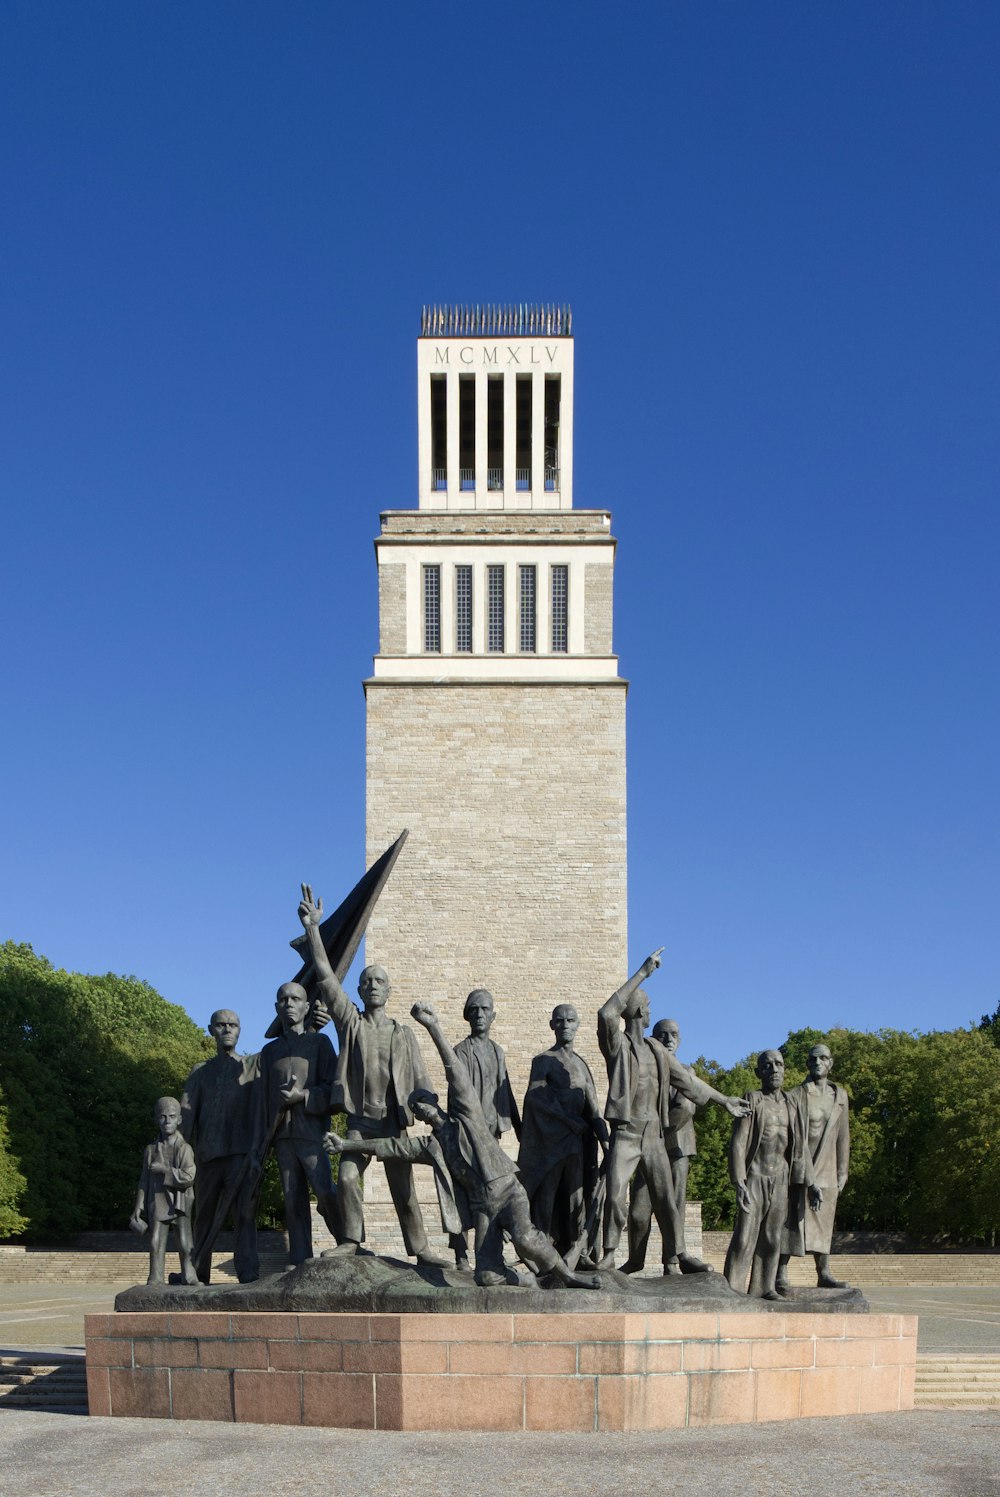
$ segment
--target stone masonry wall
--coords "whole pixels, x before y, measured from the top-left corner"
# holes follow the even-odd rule
[[[590,562],[584,569],[585,607],[585,654],[590,655],[610,655],[612,650],[613,582],[613,572],[610,566]]]
[[[424,537],[435,536],[487,536],[504,540],[517,535],[549,535],[561,538],[588,536],[604,540],[609,537],[610,514],[603,510],[535,511],[528,512],[458,511],[431,512],[416,510],[384,511],[381,516],[382,536]]]
[[[406,572],[402,565],[378,567],[379,609],[379,650],[381,654],[403,654],[406,648]]]
[[[453,1041],[468,1032],[461,1016],[465,996],[475,986],[491,989],[499,1012],[492,1035],[507,1051],[515,1093],[524,1094],[532,1055],[552,1044],[548,1021],[554,1003],[572,1000],[580,1010],[579,1049],[591,1063],[602,1101],[607,1079],[596,1046],[596,1009],[627,977],[625,718],[625,683],[576,684],[403,685],[367,683],[367,846],[369,863],[407,826],[409,838],[368,926],[365,960],[385,965],[393,985],[392,1011],[402,1019],[417,997],[435,1002]],[[440,1064],[422,1035],[430,1075],[441,1080]]]

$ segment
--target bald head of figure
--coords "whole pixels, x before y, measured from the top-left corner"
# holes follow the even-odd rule
[[[779,1049],[768,1049],[759,1054],[755,1068],[765,1093],[773,1093],[781,1089],[783,1084],[785,1067],[784,1058]]]
[[[823,1043],[818,1043],[810,1049],[807,1059],[807,1070],[810,1079],[814,1081],[824,1081],[832,1068],[833,1058],[828,1047]]]
[[[371,965],[364,968],[359,979],[358,992],[367,1013],[386,1007],[391,991],[391,987],[386,969],[378,965]]]
[[[225,1008],[214,1011],[207,1026],[209,1034],[215,1039],[218,1054],[233,1053],[239,1040],[241,1025],[239,1017],[234,1011]]]

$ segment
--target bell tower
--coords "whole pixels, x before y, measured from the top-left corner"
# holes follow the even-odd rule
[[[515,1093],[524,1093],[531,1056],[553,1042],[547,1019],[556,1002],[573,1001],[580,1013],[579,1049],[593,1059],[596,1009],[627,976],[625,694],[612,644],[614,541],[606,508],[573,508],[573,341],[571,312],[566,307],[448,307],[424,308],[417,347],[418,453],[417,509],[386,509],[375,544],[379,595],[379,651],[365,686],[367,729],[367,846],[369,863],[407,826],[411,835],[367,928],[366,959],[388,968],[400,1017],[417,997],[436,1003],[451,1037],[461,1036],[463,998],[475,986],[492,990],[498,1012],[492,1036],[506,1048]]]

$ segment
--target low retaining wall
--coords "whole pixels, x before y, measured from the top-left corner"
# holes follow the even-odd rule
[[[914,1316],[769,1313],[536,1314],[167,1313],[92,1314],[85,1317],[90,1414],[397,1430],[522,1430],[607,1431],[646,1430],[900,1410],[913,1408],[917,1323]]]

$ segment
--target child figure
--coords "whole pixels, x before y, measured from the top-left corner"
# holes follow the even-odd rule
[[[181,1105],[174,1097],[162,1097],[155,1104],[154,1114],[159,1130],[159,1141],[146,1147],[134,1210],[129,1225],[140,1235],[151,1227],[149,1284],[163,1284],[165,1280],[165,1253],[171,1223],[175,1224],[183,1281],[191,1286],[199,1283],[193,1262],[193,1241],[191,1221],[195,1164],[192,1148],[180,1134]]]

